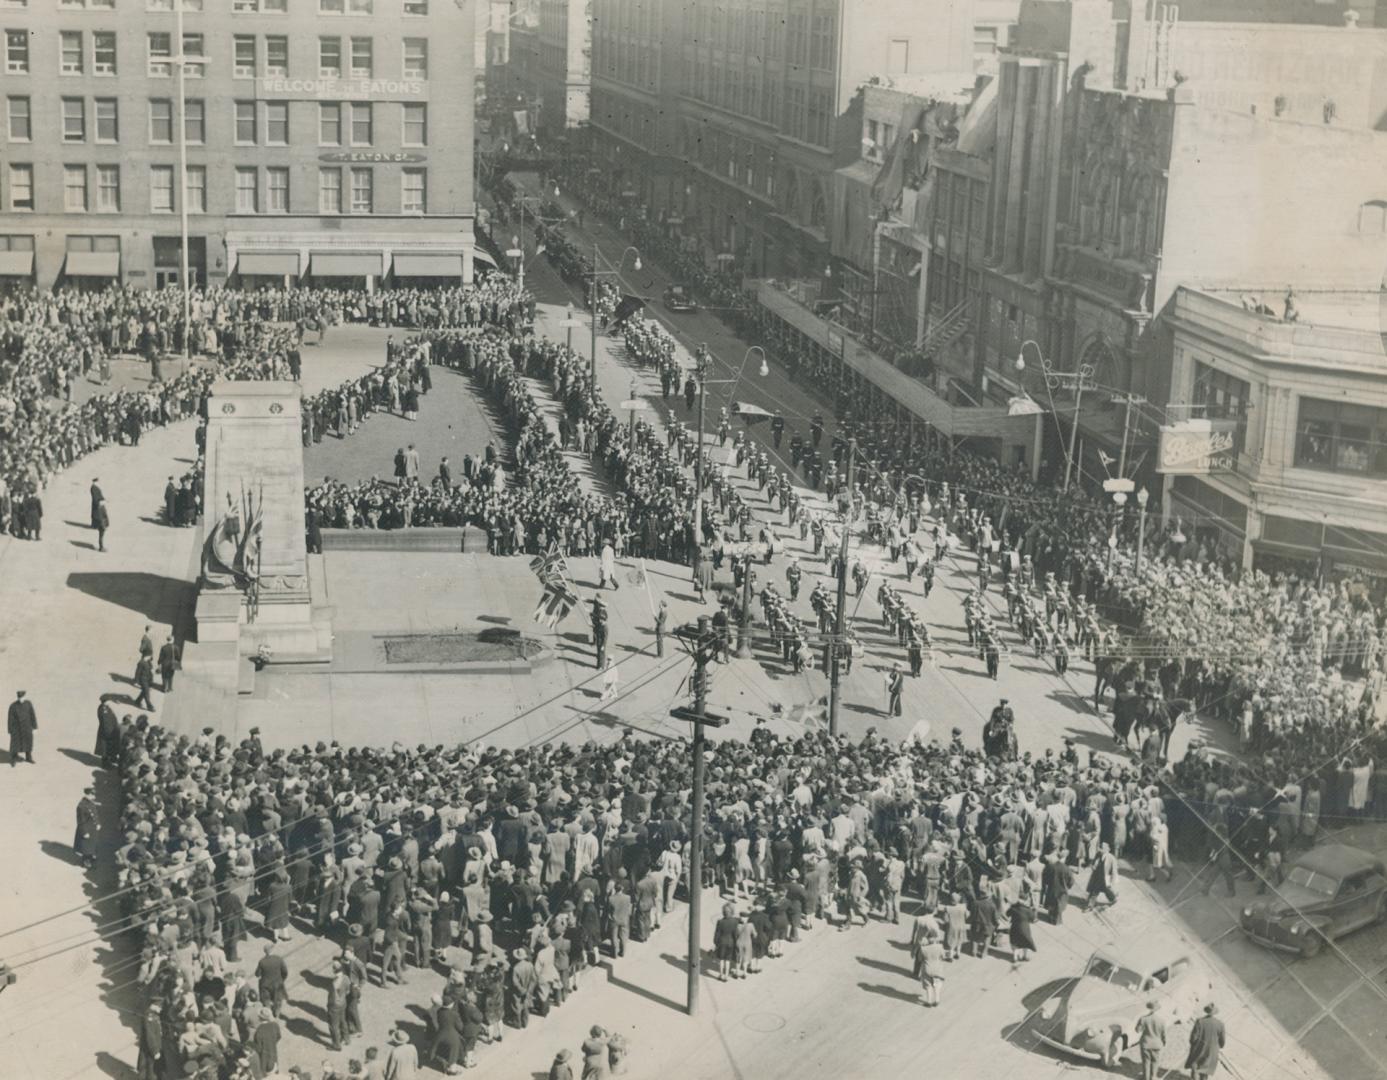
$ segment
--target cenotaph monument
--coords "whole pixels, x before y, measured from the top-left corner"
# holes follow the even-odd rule
[[[199,649],[215,682],[235,686],[244,656],[256,663],[317,663],[331,660],[332,635],[322,582],[314,582],[305,539],[301,393],[298,383],[283,381],[217,381],[209,399],[205,454],[202,558],[196,614]]]

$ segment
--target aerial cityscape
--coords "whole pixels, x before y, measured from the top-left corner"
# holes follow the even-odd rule
[[[1341,0],[0,0],[0,693],[8,722],[0,756],[0,1079],[399,1080],[471,1072],[500,1080],[1060,1080],[1368,1080],[1387,1076],[1387,5]]]

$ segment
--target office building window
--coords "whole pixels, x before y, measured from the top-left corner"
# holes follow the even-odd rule
[[[7,105],[8,127],[8,137],[10,141],[26,142],[31,140],[32,134],[31,100],[27,97],[9,97]]]
[[[319,0],[319,10],[321,14],[345,14],[345,0]]]
[[[257,103],[253,101],[238,101],[234,103],[235,117],[235,140],[236,144],[253,145],[257,140]]]
[[[150,167],[150,211],[154,213],[172,213],[175,208],[174,185],[174,167],[165,165],[155,165]]]
[[[232,7],[233,12],[248,13],[287,14],[287,0],[233,0]]]
[[[420,38],[405,38],[403,42],[403,77],[411,79],[428,79],[428,43],[426,39]]]
[[[171,100],[166,99],[150,99],[150,143],[167,144],[173,142],[173,116]]]
[[[149,77],[169,77],[172,72],[172,41],[171,34],[164,32],[152,32],[147,34],[147,73]]]
[[[257,55],[257,47],[255,35],[234,35],[233,40],[233,76],[239,78],[252,78],[256,75]]]
[[[289,169],[284,167],[271,167],[266,170],[267,176],[267,192],[266,211],[272,213],[287,213],[289,209],[289,184],[290,178]]]
[[[340,214],[342,210],[342,171],[338,168],[319,168],[319,212],[326,214]]]
[[[9,208],[13,211],[32,211],[34,206],[32,165],[11,163],[9,167]]]
[[[351,144],[355,146],[371,146],[373,140],[372,105],[368,102],[350,104],[350,128]]]
[[[116,36],[114,32],[104,31],[93,32],[93,70],[95,75],[112,76],[117,75],[117,51]]]
[[[64,209],[68,212],[86,212],[88,208],[88,195],[87,170],[85,165],[64,165]]]
[[[374,0],[348,0],[347,6],[349,14],[364,15],[372,14],[374,10]]]
[[[60,33],[60,70],[63,75],[81,75],[84,71],[84,55],[83,34],[79,31],[65,31]]]
[[[909,39],[891,39],[888,46],[887,74],[909,74]]]
[[[184,118],[184,136],[187,143],[200,145],[205,143],[205,102],[200,99],[190,99],[185,101]]]
[[[422,16],[428,14],[428,0],[404,0],[404,14],[412,16]]]
[[[175,8],[174,0],[146,0],[146,10],[157,12],[173,12]],[[204,8],[204,0],[182,0],[181,7],[184,12],[202,12]]]
[[[287,145],[289,140],[288,102],[266,102],[265,107],[265,115],[266,145]]]
[[[319,145],[334,146],[341,144],[341,114],[342,108],[339,103],[329,103],[325,102],[319,104]]]
[[[118,101],[114,98],[98,98],[94,100],[95,133],[97,142],[108,143],[114,143],[119,141],[118,121]]]
[[[110,10],[115,8],[115,0],[62,0],[61,6],[65,8],[72,8],[96,10]],[[11,6],[25,7],[26,3]]]
[[[258,173],[255,167],[236,167],[235,172],[235,207],[237,213],[248,213],[252,214],[258,212]]]
[[[402,212],[421,214],[426,213],[426,171],[422,169],[404,169],[402,175]]]
[[[206,198],[206,167],[199,165],[189,165],[186,172],[185,189],[185,197],[188,213],[205,213],[207,209]]]
[[[403,121],[402,144],[408,146],[414,146],[421,147],[427,145],[427,105],[407,103],[403,105]]]
[[[273,76],[287,76],[289,72],[289,62],[288,39],[284,36],[266,36],[266,74]]]
[[[118,213],[120,209],[120,168],[116,165],[97,165],[96,212]]]
[[[373,76],[373,39],[369,37],[352,37],[351,42],[351,77],[368,78]]]
[[[351,173],[351,212],[369,214],[373,212],[374,199],[373,194],[373,171],[369,168],[352,168]]]
[[[205,42],[204,35],[200,33],[184,33],[182,42],[183,56],[186,62],[186,72],[188,78],[202,78],[205,71]]]
[[[813,16],[810,47],[810,66],[817,70],[834,70],[835,52],[834,16],[830,13],[823,14],[817,13]]]
[[[1295,462],[1297,467],[1387,478],[1387,410],[1347,402],[1301,397],[1299,401]]]
[[[342,73],[342,64],[341,41],[340,37],[319,37],[319,72],[321,77],[340,77]]]
[[[5,34],[6,38],[6,74],[28,74],[30,69],[29,52],[27,31],[22,30],[7,30]]]
[[[62,124],[63,142],[84,142],[86,135],[85,124],[85,101],[81,98],[62,98]]]

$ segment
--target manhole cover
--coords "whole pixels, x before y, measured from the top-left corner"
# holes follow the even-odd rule
[[[747,1015],[743,1020],[744,1026],[751,1030],[762,1033],[769,1033],[777,1031],[784,1027],[786,1022],[783,1016],[766,1012],[756,1012]]]

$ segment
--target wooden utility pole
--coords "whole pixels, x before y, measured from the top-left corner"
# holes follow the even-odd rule
[[[697,1015],[701,964],[701,917],[703,826],[705,814],[704,773],[704,730],[706,726],[720,727],[727,723],[726,717],[706,712],[708,665],[719,647],[707,615],[699,616],[696,627],[685,627],[675,633],[690,644],[695,666],[692,683],[694,699],[693,708],[680,707],[670,711],[671,718],[693,722],[693,779],[689,853],[689,928],[687,970],[687,1011],[690,1016]]]
[[[840,654],[845,638],[846,583],[848,572],[847,561],[855,491],[855,463],[857,444],[854,436],[848,442],[848,452],[849,458],[845,485],[846,499],[844,506],[839,558],[839,571],[837,585],[834,634],[828,646],[831,659],[830,668],[829,731],[830,736],[837,734],[840,702]]]

